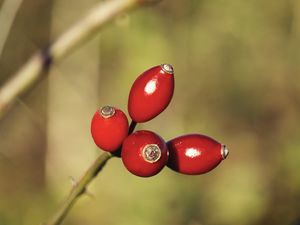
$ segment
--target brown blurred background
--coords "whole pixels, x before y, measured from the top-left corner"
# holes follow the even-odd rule
[[[230,155],[220,166],[210,173],[200,176],[183,176],[165,168],[158,176],[146,179],[136,177],[127,172],[119,159],[112,159],[89,188],[95,198],[84,197],[75,205],[64,224],[73,225],[159,224],[190,225],[266,225],[296,225],[300,218],[300,130],[299,126],[300,96],[300,2],[296,0],[237,1],[207,0],[165,0],[153,7],[147,7],[118,18],[99,34],[53,67],[46,78],[20,99],[0,122],[0,225],[26,225],[39,224],[55,210],[71,187],[70,177],[79,178],[99,153],[90,136],[90,119],[97,108],[107,104],[116,106],[127,112],[127,97],[132,83],[140,73],[152,66],[163,63],[171,63],[175,69],[176,88],[173,100],[167,110],[152,121],[138,125],[137,129],[149,129],[158,133],[166,140],[185,133],[202,133],[213,137],[229,147]],[[0,0],[0,57],[0,82],[1,86],[37,49],[44,47],[62,33],[98,1],[94,0],[22,0]]]

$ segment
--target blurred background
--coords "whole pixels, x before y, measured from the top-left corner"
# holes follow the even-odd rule
[[[132,83],[141,72],[155,65],[168,62],[174,66],[176,87],[172,102],[166,110],[152,121],[138,125],[137,129],[147,129],[157,132],[166,140],[187,133],[199,133],[208,135],[227,145],[230,150],[230,156],[210,173],[200,176],[180,175],[166,168],[158,175],[148,179],[136,177],[127,172],[119,159],[113,158],[88,188],[94,197],[83,196],[76,204],[63,224],[73,225],[120,224],[160,225],[164,224],[183,225],[266,225],[299,224],[300,218],[300,130],[299,126],[300,96],[300,2],[296,0],[237,1],[233,0],[163,0],[160,4],[120,16],[96,36],[51,68],[47,77],[21,98],[0,121],[0,225],[26,225],[39,224],[55,211],[71,188],[70,176],[77,180],[100,153],[93,142],[90,133],[90,121],[95,111],[102,105],[114,105],[127,112],[127,98]],[[32,53],[53,41],[99,1],[93,0],[73,0],[0,0],[0,82],[1,86],[27,60]]]

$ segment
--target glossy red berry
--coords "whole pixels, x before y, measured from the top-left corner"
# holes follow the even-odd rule
[[[122,151],[121,155],[124,166],[132,173],[135,175],[143,177],[149,177],[155,175],[161,171],[166,164],[168,160],[168,152],[166,144],[162,138],[153,132],[144,130],[145,131],[138,131],[128,136],[124,141],[122,147]]]
[[[128,131],[128,120],[125,114],[120,110],[110,106],[105,106],[98,110],[97,110],[92,119],[91,124],[91,133],[95,143],[97,146],[105,151],[112,152],[118,149],[127,135]]]
[[[128,105],[128,111],[133,121],[138,122],[144,122],[148,121],[152,119],[162,112],[169,104],[172,98],[174,90],[174,71],[172,66],[168,64],[164,64],[157,66],[153,67],[141,74],[135,81],[131,88],[129,96]]]
[[[222,160],[226,158],[229,152],[227,148],[223,145],[211,138],[207,136],[198,134],[189,134],[191,135],[186,135],[175,138],[169,141],[167,144],[169,151],[169,160],[167,165],[172,169],[183,174],[187,174],[194,175],[202,174],[208,172],[216,167]]]

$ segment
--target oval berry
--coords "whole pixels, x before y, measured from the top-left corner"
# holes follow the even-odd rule
[[[174,71],[172,66],[168,64],[164,64],[151,68],[140,75],[135,81],[131,88],[129,96],[128,105],[128,111],[133,121],[138,122],[144,122],[148,121],[152,119],[161,113],[169,104],[172,98],[174,90]]]
[[[168,160],[168,152],[166,144],[162,138],[158,135],[153,132],[144,130],[142,131],[138,131],[128,136],[124,141],[122,147],[122,151],[121,155],[123,163],[127,170],[135,175],[143,177],[149,177],[155,175],[161,171],[166,164]]]
[[[119,109],[109,106],[105,106],[100,109],[96,111],[92,119],[91,124],[91,133],[94,141],[97,146],[105,151],[112,152],[118,149],[127,135],[128,129],[128,120],[125,114]]]
[[[201,174],[208,172],[216,167],[222,160],[226,158],[229,152],[227,148],[223,145],[211,138],[207,136],[198,134],[190,134],[171,139],[167,144],[169,151],[169,160],[167,166],[177,172],[184,174],[196,175]]]

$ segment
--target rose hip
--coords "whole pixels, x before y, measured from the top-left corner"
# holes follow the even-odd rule
[[[125,114],[119,109],[109,106],[105,106],[100,109],[96,111],[92,119],[91,126],[91,133],[95,143],[97,146],[105,151],[112,152],[118,149],[127,135],[128,131],[128,120]]]
[[[207,136],[198,134],[190,134],[171,139],[167,144],[169,151],[169,158],[167,166],[173,170],[178,172],[184,174],[196,175],[206,173],[210,171],[216,167],[220,162],[226,158],[229,152],[227,148],[223,145],[211,138]]]
[[[131,88],[129,96],[128,105],[128,111],[133,121],[138,122],[144,122],[148,121],[152,119],[161,113],[169,104],[172,98],[174,90],[174,71],[172,66],[168,64],[164,64],[157,66],[153,67],[141,74],[135,81]]]
[[[153,132],[144,130],[142,131],[138,131],[128,136],[124,141],[122,147],[122,151],[121,155],[124,166],[132,173],[138,176],[145,177],[149,177],[155,175],[161,171],[166,164],[168,159],[168,152],[167,147],[163,139],[159,136]]]

